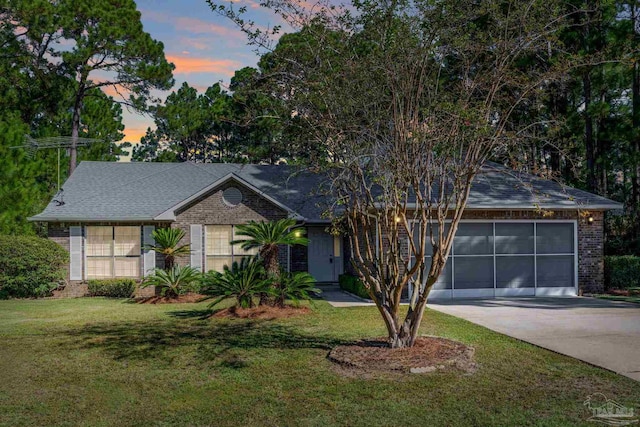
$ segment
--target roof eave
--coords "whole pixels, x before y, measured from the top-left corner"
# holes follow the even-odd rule
[[[569,206],[560,204],[517,205],[501,205],[487,206],[470,204],[465,208],[468,210],[529,210],[545,209],[566,210],[615,210],[624,208],[622,204],[590,204]]]
[[[599,203],[579,205],[568,206],[564,204],[546,204],[543,203],[534,205],[530,204],[488,205],[467,204],[466,209],[469,210],[533,210],[544,209],[567,210],[614,210],[623,209],[624,205],[620,203]],[[416,203],[408,203],[406,208],[413,209],[416,207]],[[376,208],[382,208],[382,203],[376,203]]]
[[[94,222],[156,222],[160,221],[150,217],[122,217],[100,218],[74,217],[41,216],[37,215],[32,217],[27,218],[28,221],[33,222],[81,222],[85,223]]]

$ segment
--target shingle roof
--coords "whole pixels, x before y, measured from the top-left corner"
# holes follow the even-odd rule
[[[500,165],[493,163],[488,163],[483,170],[476,178],[473,184],[468,203],[466,208],[479,209],[531,209],[537,207],[551,209],[587,209],[598,210],[621,209],[623,205],[606,198],[581,190],[563,185],[556,181],[543,179],[527,174],[519,173]]]
[[[328,204],[326,198],[317,191],[324,181],[323,175],[296,171],[293,167],[268,165],[168,163],[128,163],[83,161],[63,186],[63,205],[59,206],[53,201],[39,214],[30,219],[36,221],[149,221],[217,182],[226,177],[238,177],[308,221],[322,221],[322,214]],[[608,199],[579,190],[562,186],[555,182],[532,177],[506,173],[498,167],[490,167],[474,182],[467,209],[533,209],[537,207],[552,209],[620,209],[621,205]]]
[[[157,216],[230,174],[245,181],[287,207],[300,216],[312,221],[321,220],[324,209],[321,205],[323,197],[313,193],[321,185],[322,175],[295,172],[291,167],[270,165],[219,164],[171,163],[128,163],[83,161],[63,186],[63,205],[59,206],[52,200],[41,214],[31,217],[35,221],[125,221],[152,220]]]

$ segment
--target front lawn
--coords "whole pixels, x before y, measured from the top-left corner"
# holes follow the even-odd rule
[[[81,425],[104,426],[129,425],[210,425],[214,426],[363,425],[462,425],[585,425],[589,414],[582,404],[589,394],[598,392],[637,410],[640,403],[640,383],[578,361],[511,339],[454,317],[427,310],[422,332],[460,340],[475,347],[479,370],[472,376],[442,373],[382,379],[347,378],[336,374],[326,356],[330,347],[359,338],[383,335],[384,329],[375,307],[333,308],[321,301],[315,303],[314,312],[308,316],[272,321],[214,319],[202,320],[198,317],[205,304],[143,305],[99,298],[67,300],[0,301],[0,425]]]
[[[609,300],[618,301],[628,302],[640,304],[640,296],[628,296],[618,295],[602,294],[598,294],[593,296],[597,297],[596,298]]]

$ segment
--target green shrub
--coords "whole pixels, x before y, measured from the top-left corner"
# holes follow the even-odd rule
[[[367,299],[371,299],[367,290],[361,281],[358,277],[347,274],[339,275],[339,284],[340,288],[357,296]]]
[[[276,306],[284,307],[285,300],[289,299],[293,301],[297,304],[301,300],[311,300],[311,294],[317,294],[321,293],[321,290],[315,287],[316,281],[308,272],[296,272],[292,273],[282,273],[278,279],[279,285],[274,289],[274,293],[276,296]]]
[[[126,278],[116,278],[118,279],[88,280],[88,290],[90,296],[99,296],[115,298],[129,298],[133,296],[136,288],[136,283],[134,279]]]
[[[153,275],[147,276],[141,283],[141,288],[153,286],[160,290],[160,295],[169,298],[176,298],[180,295],[190,292],[196,292],[199,290],[202,274],[196,269],[190,266],[175,266],[168,270],[156,268]]]
[[[52,291],[64,283],[66,272],[65,267],[68,261],[68,253],[56,243],[50,240],[33,236],[4,236],[0,237],[0,299],[40,297],[51,295]]]
[[[634,256],[605,256],[605,289],[626,289],[636,287],[640,287],[640,257]]]
[[[250,308],[254,307],[254,300],[264,294],[271,295],[274,293],[272,278],[268,278],[265,270],[261,262],[256,258],[245,258],[241,259],[240,263],[234,261],[231,267],[225,265],[222,272],[210,271],[205,274],[200,292],[205,295],[207,300],[215,299],[209,306],[210,308],[227,299],[234,299],[236,308]]]

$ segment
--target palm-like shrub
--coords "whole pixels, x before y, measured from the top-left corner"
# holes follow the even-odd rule
[[[295,273],[283,273],[279,279],[279,286],[275,288],[274,292],[276,293],[276,305],[283,307],[286,299],[289,299],[298,302],[301,300],[311,300],[311,293],[319,293],[322,291],[315,287],[316,281],[308,272],[297,272]]]
[[[152,245],[145,245],[145,250],[151,250],[164,256],[165,270],[169,271],[173,268],[176,256],[185,255],[190,254],[190,245],[180,245],[180,241],[185,235],[185,231],[178,228],[162,228],[153,231],[152,235],[155,243]]]
[[[263,261],[267,274],[272,277],[276,277],[279,272],[279,267],[278,258],[279,252],[278,245],[308,245],[308,239],[303,236],[303,231],[300,227],[295,227],[296,223],[295,219],[280,219],[282,220],[268,222],[260,221],[261,222],[251,221],[244,225],[237,225],[236,230],[236,236],[248,237],[244,240],[235,240],[230,243],[239,246],[246,250],[259,248],[259,254]]]
[[[272,278],[266,278],[264,267],[254,258],[243,258],[240,263],[234,262],[231,267],[224,266],[223,272],[211,271],[204,276],[200,293],[208,296],[204,300],[216,298],[210,305],[211,308],[226,299],[235,299],[236,307],[245,308],[250,308],[254,307],[254,299],[259,296],[264,294],[268,294],[272,292]]]
[[[187,292],[197,290],[199,284],[202,278],[202,274],[197,270],[189,266],[174,266],[171,270],[156,269],[154,274],[145,278],[140,285],[142,288],[150,286],[154,286],[158,289],[160,289],[160,295],[169,298],[177,298],[178,296]]]

